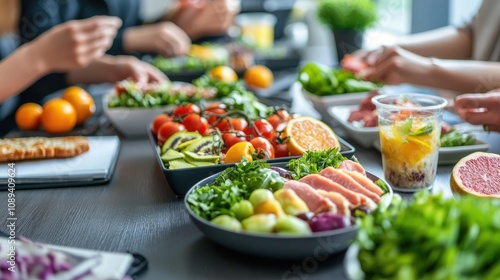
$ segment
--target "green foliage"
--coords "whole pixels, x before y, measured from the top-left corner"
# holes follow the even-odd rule
[[[366,279],[500,279],[500,250],[500,241],[498,234],[500,227],[500,199],[487,199],[470,196],[463,196],[459,198],[446,199],[440,194],[431,195],[426,190],[416,194],[415,198],[410,201],[393,200],[391,205],[386,210],[379,207],[373,212],[360,220],[360,228],[356,241],[360,248],[358,258]]]
[[[318,19],[332,30],[363,29],[365,29],[375,23],[377,19],[377,15],[376,8],[372,0],[320,0],[317,13]]]
[[[294,180],[298,180],[309,174],[318,174],[319,172],[327,167],[338,167],[342,161],[347,160],[347,158],[340,153],[338,148],[332,148],[327,150],[319,151],[306,151],[302,157],[295,159],[290,160],[287,166]]]

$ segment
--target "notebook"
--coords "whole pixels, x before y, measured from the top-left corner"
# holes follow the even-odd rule
[[[120,139],[116,136],[91,136],[87,137],[90,145],[89,151],[75,157],[70,158],[21,161],[15,162],[15,172],[13,178],[15,178],[15,189],[59,187],[82,185],[92,185],[106,183],[112,178],[120,149]],[[13,173],[8,171],[9,167],[7,162],[0,165],[0,190],[6,190],[8,187],[8,179]]]

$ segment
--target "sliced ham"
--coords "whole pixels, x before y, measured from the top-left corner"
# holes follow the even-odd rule
[[[341,163],[338,167],[338,169],[347,170],[356,172],[360,173],[364,176],[366,176],[366,172],[364,168],[358,163],[351,160],[345,160],[341,162]]]
[[[361,206],[363,206],[367,208],[367,209],[374,210],[377,206],[377,205],[373,200],[366,196],[361,194],[360,197],[361,202]]]
[[[366,177],[361,175],[360,173],[347,170],[342,170],[341,168],[341,171],[345,173],[355,180],[358,183],[370,191],[378,195],[378,196],[382,196],[384,192],[381,188],[377,186],[374,182]]]
[[[320,173],[320,175],[325,177],[339,184],[352,191],[365,195],[371,199],[376,203],[378,203],[380,199],[378,195],[365,188],[354,180],[354,179],[345,173],[338,169],[331,167],[323,169]]]
[[[331,192],[320,189],[315,190],[321,195],[326,198],[330,200],[333,204],[335,204],[339,215],[340,214],[346,216],[350,216],[351,214],[349,207],[349,202],[345,197],[340,194],[335,192]]]
[[[323,176],[316,174],[310,174],[300,179],[299,182],[305,183],[317,190],[320,189],[330,192],[335,192],[339,193],[345,197],[349,202],[353,208],[357,207],[361,205],[359,194],[348,189],[342,186]]]
[[[329,200],[325,198],[318,193],[312,187],[307,184],[298,181],[290,180],[284,183],[283,189],[290,189],[294,191],[306,204],[308,206],[309,210],[315,213],[322,213],[326,212],[337,213],[336,205]]]

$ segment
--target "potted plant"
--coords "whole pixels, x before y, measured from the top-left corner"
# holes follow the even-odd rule
[[[361,48],[363,39],[363,33],[366,28],[374,24],[377,19],[377,13],[375,5],[371,0],[320,0],[318,7],[317,14],[319,21],[327,26],[333,32],[337,53],[338,60],[341,61],[344,55],[352,52]]]

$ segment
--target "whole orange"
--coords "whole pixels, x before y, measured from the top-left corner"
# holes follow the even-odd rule
[[[227,66],[218,66],[209,71],[209,77],[213,80],[220,81],[228,83],[237,81],[238,80],[238,76],[237,74],[231,67]]]
[[[247,87],[252,88],[269,88],[273,83],[274,79],[272,71],[268,67],[261,65],[255,65],[250,68],[245,72],[244,76],[244,80]]]
[[[61,99],[53,99],[44,104],[42,113],[41,122],[45,130],[50,133],[64,133],[70,131],[75,127],[77,120],[77,114],[75,108],[68,101]]]
[[[21,106],[17,109],[15,116],[15,120],[18,127],[22,130],[37,130],[41,122],[41,118],[43,111],[42,107],[38,104],[34,103],[26,103]]]
[[[66,100],[72,104],[76,111],[77,117],[77,124],[82,124],[88,119],[92,116],[95,111],[95,105],[94,101],[92,97],[88,92],[81,88],[76,86],[71,86],[64,91],[62,95],[62,99]]]

